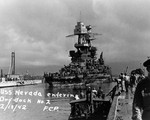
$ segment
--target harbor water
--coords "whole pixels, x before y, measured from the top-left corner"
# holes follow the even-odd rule
[[[69,102],[73,99],[75,95],[80,93],[80,90],[75,90],[68,87],[66,88],[50,88],[48,84],[42,83],[44,84],[33,85],[27,86],[15,87],[1,88],[0,91],[0,120],[67,120],[69,116],[70,112],[70,106]],[[103,83],[102,88],[104,92],[104,93],[108,93],[108,92],[114,85],[114,83]]]

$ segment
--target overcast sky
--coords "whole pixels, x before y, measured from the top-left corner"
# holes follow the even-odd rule
[[[90,24],[94,26],[94,32],[104,34],[101,36],[96,36],[97,40],[93,41],[93,45],[97,46],[99,57],[100,52],[104,51],[104,59],[107,64],[115,63],[130,62],[141,62],[145,61],[150,54],[150,1],[148,0],[0,0],[0,64],[0,68],[6,67],[10,67],[10,55],[13,50],[16,54],[16,65],[19,66],[27,65],[28,66],[40,66],[57,65],[68,64],[70,60],[68,53],[70,49],[74,49],[74,44],[76,41],[76,37],[70,38],[66,38],[65,36],[73,33],[74,26],[76,25],[76,22],[80,20],[80,10],[81,12],[81,19],[86,25]]]

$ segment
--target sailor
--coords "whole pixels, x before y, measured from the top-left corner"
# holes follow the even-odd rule
[[[97,91],[94,87],[92,91],[96,96],[97,92]]]
[[[124,75],[125,87],[126,92],[128,92],[129,87],[130,83],[130,78],[131,77],[127,76],[126,72]]]
[[[119,79],[115,78],[114,79],[114,80],[117,84],[118,89],[119,87],[119,81],[121,81],[121,79],[117,78]]]
[[[82,90],[80,93],[80,99],[84,98],[85,96],[84,92]]]
[[[136,83],[136,78],[134,73],[131,73],[130,80],[130,85],[132,94],[134,92],[133,88],[134,90]]]
[[[140,73],[138,77],[136,82],[139,83],[144,77],[142,73]]]
[[[97,94],[97,90],[94,88],[93,87],[92,94],[93,98],[96,98]]]
[[[91,91],[91,87],[87,87],[86,90],[86,98],[87,102],[90,102],[90,97]]]
[[[134,96],[132,111],[133,112],[132,116],[132,120],[149,120],[150,118],[150,59],[149,59],[143,63],[144,67],[146,67],[146,69],[148,72],[148,76],[142,79],[137,85],[136,90]]]
[[[102,97],[103,93],[103,91],[101,87],[100,86],[97,92],[97,96],[98,98]]]
[[[76,100],[80,99],[78,95],[76,93],[75,98]]]
[[[119,78],[121,81],[120,80],[121,88],[121,92],[125,91],[124,90],[123,88],[125,87],[123,87],[124,83],[123,85],[124,79],[123,81],[124,76],[122,72],[119,76]]]

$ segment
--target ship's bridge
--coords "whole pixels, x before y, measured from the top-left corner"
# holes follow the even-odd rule
[[[79,22],[78,21],[76,27],[75,25],[74,34],[76,35],[83,34],[87,33],[87,29],[85,25],[83,24],[85,23]]]

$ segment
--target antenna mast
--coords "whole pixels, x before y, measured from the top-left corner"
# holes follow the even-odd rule
[[[81,22],[81,10],[80,13],[80,17],[79,21]]]

